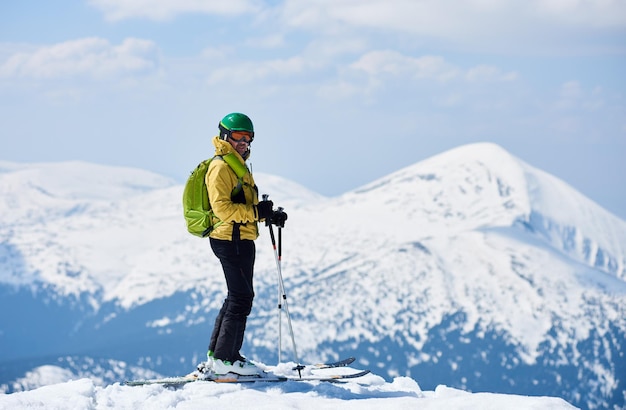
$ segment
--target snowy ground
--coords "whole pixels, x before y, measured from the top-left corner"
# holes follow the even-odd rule
[[[0,410],[31,409],[182,409],[206,409],[217,408],[240,409],[247,408],[276,410],[281,409],[321,410],[326,409],[356,409],[360,410],[377,409],[480,409],[523,409],[552,410],[576,408],[559,398],[522,396],[488,393],[470,393],[441,385],[433,391],[422,391],[415,380],[405,377],[399,377],[388,383],[379,376],[370,375],[345,383],[311,382],[292,381],[277,383],[222,384],[207,382],[191,383],[177,389],[156,385],[136,387],[130,387],[116,383],[102,388],[91,379],[85,378],[48,385],[27,391],[0,396]],[[63,375],[49,365],[47,371],[51,379]]]

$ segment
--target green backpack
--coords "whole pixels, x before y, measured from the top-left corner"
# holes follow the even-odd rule
[[[186,183],[183,195],[183,211],[189,233],[199,237],[207,237],[211,231],[222,223],[215,215],[211,208],[206,184],[205,177],[210,163],[214,158],[219,158],[225,161],[236,174],[239,181],[233,192],[240,190],[243,183],[243,177],[248,173],[248,169],[238,159],[232,152],[222,156],[218,156],[202,161],[191,173]]]

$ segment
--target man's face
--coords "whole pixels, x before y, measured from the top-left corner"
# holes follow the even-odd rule
[[[233,131],[228,139],[229,142],[233,147],[241,156],[245,158],[245,154],[248,150],[253,138],[249,132],[241,131]]]

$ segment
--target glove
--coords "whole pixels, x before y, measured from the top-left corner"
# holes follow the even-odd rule
[[[283,228],[286,220],[288,219],[287,213],[282,210],[278,210],[273,212],[271,218],[271,223],[279,227]]]
[[[273,203],[271,200],[262,200],[264,201],[260,201],[257,205],[257,208],[258,220],[266,219],[271,217],[272,215]]]

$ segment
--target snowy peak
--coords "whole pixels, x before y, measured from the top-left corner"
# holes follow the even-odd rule
[[[530,214],[525,215],[520,221],[555,247],[574,259],[626,280],[626,223],[601,207],[562,181],[542,171],[523,163],[529,200],[532,205]]]
[[[352,203],[357,195],[360,201],[377,202],[380,210],[386,213],[405,216],[407,212],[414,218],[418,219],[421,226],[439,230],[443,227],[464,230],[469,230],[481,227],[510,226],[519,216],[528,212],[530,206],[524,191],[523,173],[512,156],[495,144],[473,144],[449,151],[400,170],[346,195]]]
[[[113,200],[126,198],[135,194],[167,187],[175,184],[173,180],[161,176],[144,170],[125,167],[115,167],[77,161],[54,163],[24,164],[0,161],[0,176],[2,184],[0,186],[4,194],[9,187],[15,189],[14,194],[20,193],[17,188],[28,187],[38,191],[45,195],[56,198],[79,200]]]
[[[146,171],[132,168],[107,166],[77,161],[54,163],[25,164],[0,161],[0,210],[3,214],[1,223],[40,223],[44,220],[60,218],[83,211],[92,204],[103,201],[109,203],[132,197],[132,196],[175,185],[174,180]]]
[[[371,213],[363,218],[382,220],[407,230],[420,231],[423,237],[435,235],[444,229],[449,233],[479,229],[520,226],[534,232],[554,248],[588,265],[601,269],[622,279],[626,279],[626,223],[613,215],[562,181],[518,159],[496,144],[488,143],[477,143],[456,148],[400,170],[343,196],[339,202],[345,207],[343,217],[355,214],[354,207],[366,202]]]

